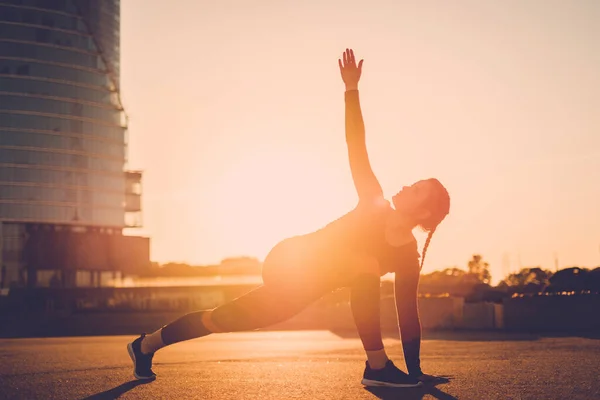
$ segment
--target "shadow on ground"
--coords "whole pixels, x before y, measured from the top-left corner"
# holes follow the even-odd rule
[[[365,388],[365,390],[371,393],[379,399],[386,400],[422,400],[427,395],[433,396],[435,399],[444,400],[457,400],[457,398],[448,394],[434,386],[451,381],[446,377],[442,377],[435,385],[428,385],[421,388],[385,388],[373,387]],[[131,380],[106,391],[83,398],[82,400],[113,400],[118,398],[122,395],[140,385],[152,382],[152,380],[147,381],[135,380]]]
[[[457,398],[437,388],[436,386],[451,381],[446,376],[434,385],[430,384],[420,388],[395,388],[373,387],[365,388],[365,390],[371,393],[379,399],[386,400],[422,400],[427,395],[439,400],[458,400]]]
[[[140,385],[145,384],[152,382],[152,380],[148,380],[144,381],[140,380],[134,380],[127,382],[106,391],[89,396],[82,399],[83,400],[112,400],[116,399],[125,393]]]

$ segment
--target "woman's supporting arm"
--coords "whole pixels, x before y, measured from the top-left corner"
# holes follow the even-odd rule
[[[395,277],[394,290],[395,300],[402,344],[405,360],[409,374],[418,377],[423,374],[421,369],[420,360],[421,328],[418,306],[418,285],[420,272],[418,267],[410,271],[396,272]]]

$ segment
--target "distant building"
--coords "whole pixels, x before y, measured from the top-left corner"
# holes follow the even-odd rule
[[[127,120],[120,98],[120,0],[0,0],[0,265],[4,266],[3,286],[95,286],[123,273],[132,273],[149,266],[149,238],[122,235],[124,227],[141,227],[141,171],[126,171],[127,139]]]

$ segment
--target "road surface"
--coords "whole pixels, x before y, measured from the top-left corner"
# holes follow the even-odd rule
[[[327,331],[258,332],[215,335],[175,345],[156,354],[154,370],[159,377],[151,383],[141,384],[133,379],[131,364],[125,346],[132,337],[120,336],[0,340],[0,398],[5,399],[249,399],[275,400],[290,399],[470,399],[600,399],[600,340],[594,338],[517,336],[505,334],[485,335],[438,334],[424,340],[422,347],[422,364],[425,372],[447,376],[449,382],[431,388],[413,389],[366,390],[360,383],[365,359],[359,340],[351,336],[346,338]],[[400,341],[393,339],[385,339],[388,355],[405,371]]]

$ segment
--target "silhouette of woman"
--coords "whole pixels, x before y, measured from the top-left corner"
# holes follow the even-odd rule
[[[232,301],[213,309],[189,313],[148,335],[143,334],[127,346],[134,365],[134,376],[139,379],[153,379],[152,359],[155,352],[165,346],[214,333],[255,330],[289,319],[323,296],[338,288],[349,287],[351,292],[351,307],[355,323],[367,357],[362,383],[368,386],[412,387],[436,378],[422,372],[420,365],[421,328],[417,304],[417,290],[420,272],[430,240],[436,228],[448,213],[450,199],[447,191],[437,179],[422,180],[405,187],[392,197],[393,208],[383,196],[382,189],[371,168],[366,148],[365,131],[359,100],[358,84],[361,76],[363,59],[357,64],[352,50],[346,49],[338,64],[345,87],[345,131],[351,172],[359,199],[357,206],[351,211],[317,231],[283,240],[270,251],[263,264],[263,285]],[[386,355],[380,331],[380,276],[391,272],[395,273],[395,297],[407,374],[398,369]],[[428,232],[421,263],[413,230],[417,226]]]

